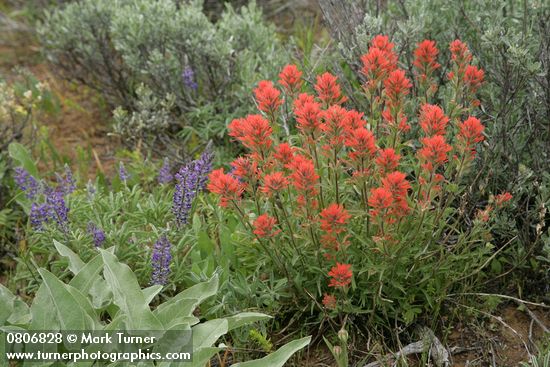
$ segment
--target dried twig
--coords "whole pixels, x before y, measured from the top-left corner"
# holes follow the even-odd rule
[[[526,306],[522,302],[516,301],[519,305],[523,305],[524,308],[533,321],[537,323],[543,331],[545,333],[550,333],[550,331],[544,324],[536,315],[535,313],[534,313]]]
[[[428,351],[436,366],[441,367],[446,367],[450,366],[449,353],[440,341],[435,335],[431,329],[427,328],[423,328],[421,331],[422,340],[409,344],[404,347],[397,353],[387,355],[383,360],[372,362],[362,367],[372,367],[385,366],[386,361],[392,359],[398,360],[408,355],[421,353]]]

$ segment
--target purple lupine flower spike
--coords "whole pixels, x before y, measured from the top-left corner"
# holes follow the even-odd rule
[[[31,200],[34,200],[39,192],[40,186],[37,180],[31,175],[25,169],[21,167],[15,168],[15,173],[14,178],[16,183],[21,190],[25,192],[26,197]]]
[[[158,180],[159,184],[165,184],[169,183],[173,180],[173,176],[171,172],[171,167],[170,162],[168,158],[165,158],[164,161],[163,165],[159,171]]]
[[[40,230],[43,228],[43,224],[49,222],[51,217],[50,208],[48,204],[42,204],[32,203],[29,216],[32,227],[36,230]]]
[[[195,74],[193,70],[190,66],[188,66],[183,70],[182,75],[183,82],[186,87],[191,89],[193,90],[197,90],[198,86],[198,85],[195,81],[195,77],[194,79]]]
[[[64,233],[68,231],[67,223],[68,225],[68,215],[69,209],[66,205],[64,197],[61,191],[54,190],[48,186],[44,186],[44,192],[46,204],[49,208],[49,214],[52,219],[56,222],[59,227]]]
[[[56,173],[57,180],[58,184],[57,190],[62,192],[64,196],[65,195],[71,194],[76,188],[76,183],[73,176],[72,172],[69,166],[65,165],[65,173],[64,177]]]
[[[87,231],[92,237],[95,247],[98,248],[102,246],[106,239],[105,233],[97,226],[92,222],[89,222],[87,226]]]
[[[123,163],[121,161],[119,164],[119,176],[121,181],[126,182],[130,177],[129,173],[126,170]]]
[[[162,235],[154,245],[153,250],[151,257],[152,272],[150,284],[153,285],[165,285],[168,281],[168,277],[170,273],[170,265],[172,257],[171,253],[171,249],[172,245],[166,236]]]
[[[193,200],[201,190],[203,190],[208,179],[208,173],[211,171],[213,154],[209,150],[205,150],[199,159],[195,160],[180,168],[179,172],[175,175],[177,182],[174,193],[172,210],[176,219],[176,224],[180,227],[188,223],[189,214],[192,206]]]

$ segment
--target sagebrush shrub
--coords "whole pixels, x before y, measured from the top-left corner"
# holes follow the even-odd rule
[[[260,75],[269,75],[281,65],[284,53],[272,27],[263,21],[261,12],[253,3],[237,12],[228,6],[215,24],[202,11],[202,1],[177,2],[172,0],[150,1],[145,0],[135,1],[86,0],[68,4],[48,14],[39,30],[48,58],[61,69],[66,77],[83,83],[99,91],[113,107],[122,107],[117,116],[118,132],[130,140],[154,140],[159,135],[172,135],[184,126],[197,127],[193,132],[207,138],[223,135],[227,121],[237,114],[246,114],[253,104],[244,94]],[[144,109],[148,111],[146,119],[142,117]]]
[[[313,87],[315,95],[306,93],[301,73],[294,64],[286,66],[280,75],[281,91],[270,81],[260,81],[254,93],[260,113],[233,120],[229,126],[229,134],[249,152],[233,161],[229,174],[222,167],[211,172],[208,189],[220,197],[220,205],[241,220],[239,252],[246,254],[234,267],[260,271],[259,276],[287,279],[292,296],[286,301],[298,308],[309,306],[326,315],[367,314],[382,325],[392,327],[394,319],[407,324],[424,314],[436,315],[448,293],[474,286],[478,275],[485,266],[492,247],[489,229],[493,212],[511,198],[508,193],[493,197],[487,205],[480,208],[474,220],[470,221],[464,214],[460,198],[469,186],[464,174],[473,166],[477,146],[485,140],[483,124],[477,116],[480,103],[476,96],[485,74],[474,64],[471,52],[463,42],[456,40],[450,44],[451,61],[440,85],[438,51],[435,42],[427,40],[420,43],[414,54],[414,69],[411,74],[401,68],[394,46],[385,35],[372,38],[368,51],[361,59],[365,82],[357,92],[363,94],[368,103],[366,111],[348,109],[336,76],[326,72],[318,76]],[[434,104],[434,93],[445,88],[446,97],[441,104]],[[283,134],[285,124],[289,125],[290,135]]]

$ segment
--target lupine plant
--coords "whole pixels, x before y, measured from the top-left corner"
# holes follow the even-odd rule
[[[110,184],[99,180],[78,186],[69,167],[65,167],[63,174],[41,177],[29,153],[20,145],[12,145],[10,150],[19,152],[12,155],[15,161],[22,165],[14,169],[14,183],[19,190],[15,200],[28,212],[29,222],[26,240],[29,246],[20,250],[18,256],[19,265],[12,281],[19,282],[28,293],[33,293],[41,283],[35,266],[42,266],[60,277],[64,273],[66,262],[57,256],[51,245],[53,240],[60,241],[79,254],[87,262],[100,250],[114,245],[116,255],[123,259],[135,272],[141,284],[162,284],[169,293],[194,281],[185,281],[191,268],[184,266],[189,256],[194,256],[200,228],[192,232],[188,222],[194,215],[194,200],[204,188],[211,168],[212,153],[208,150],[197,159],[181,166],[178,171],[174,172],[175,165],[165,159],[159,170],[148,177],[149,163],[136,168],[133,163],[125,165],[120,161]],[[201,274],[203,269],[199,261],[195,266],[196,273]],[[205,272],[211,274],[214,269]]]
[[[167,366],[174,365],[206,366],[213,358],[220,361],[229,354],[233,354],[232,362],[240,360],[243,356],[235,355],[230,346],[218,340],[232,330],[253,323],[271,318],[261,313],[244,312],[228,317],[201,322],[194,313],[205,300],[215,295],[218,289],[218,274],[214,275],[209,279],[180,292],[173,297],[156,302],[156,308],[149,305],[156,299],[163,286],[155,285],[142,289],[133,271],[113,254],[114,248],[100,249],[90,261],[85,262],[75,253],[59,242],[53,242],[60,256],[67,257],[72,276],[68,282],[64,282],[44,268],[38,269],[42,282],[30,307],[22,300],[13,294],[4,286],[0,284],[0,350],[3,359],[5,345],[4,336],[7,331],[42,330],[83,330],[96,331],[135,330],[157,330],[161,332],[169,330],[192,330],[192,362],[162,364]],[[250,367],[282,367],[293,354],[309,344],[310,337],[292,341],[273,353],[258,360],[232,364],[233,366]],[[96,362],[68,362],[68,366],[90,366]],[[145,366],[159,365],[151,361],[138,364]],[[42,366],[54,365],[54,362],[43,362]],[[121,361],[107,364],[113,366],[121,365]],[[86,347],[87,352],[93,351],[95,346]]]
[[[233,161],[229,173],[220,167],[210,174],[208,190],[216,195],[228,218],[237,217],[241,224],[235,237],[242,259],[254,259],[254,264],[237,260],[236,268],[247,267],[259,276],[287,280],[288,304],[300,309],[311,309],[344,325],[347,315],[367,315],[371,325],[384,325],[391,329],[395,322],[409,324],[422,314],[437,315],[448,293],[472,287],[487,263],[492,247],[489,229],[494,213],[510,199],[509,193],[492,196],[488,204],[479,207],[476,218],[466,216],[461,205],[461,197],[469,185],[462,180],[476,158],[476,147],[485,140],[484,125],[477,116],[480,103],[476,95],[483,82],[485,72],[477,67],[468,46],[457,39],[448,46],[452,56],[447,69],[441,67],[436,43],[430,40],[420,41],[414,53],[414,69],[408,72],[401,68],[394,46],[387,36],[379,35],[371,40],[368,52],[360,58],[365,82],[359,91],[369,103],[365,112],[346,108],[347,96],[343,95],[336,76],[328,72],[318,76],[314,85],[305,85],[301,70],[290,64],[280,72],[279,89],[270,81],[261,81],[253,92],[260,113],[233,120],[229,126],[229,135],[248,151]],[[439,89],[444,98],[443,104],[435,104],[434,95]],[[439,75],[443,69],[446,83],[439,85]]]

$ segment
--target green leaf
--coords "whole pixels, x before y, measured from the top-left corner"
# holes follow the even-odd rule
[[[31,316],[32,317],[31,324],[29,328],[31,330],[59,330],[59,323],[57,314],[52,314],[52,309],[54,309],[54,305],[52,300],[44,283],[39,288],[35,295],[33,302],[30,308]]]
[[[199,303],[199,299],[192,299],[184,298],[186,299],[181,299],[174,303],[172,303],[168,306],[159,311],[157,308],[154,313],[155,315],[164,326],[166,329],[170,328],[174,325],[181,322],[181,319],[191,317],[195,309]]]
[[[13,325],[26,325],[31,321],[31,316],[29,308],[27,304],[21,300],[16,298],[13,304],[13,312],[7,320],[7,322]]]
[[[152,301],[157,294],[162,290],[163,286],[161,285],[154,285],[149,287],[142,290],[142,292],[147,303],[148,304]]]
[[[0,284],[0,326],[5,325],[5,323],[13,312],[14,308],[14,303],[15,297],[9,289]]]
[[[248,324],[263,320],[272,318],[271,316],[260,313],[250,312],[244,312],[233,316],[225,318],[228,322],[228,330],[230,331]]]
[[[76,276],[80,270],[85,266],[85,263],[81,260],[79,256],[66,246],[55,240],[53,240],[55,246],[59,254],[64,257],[68,258],[69,262],[69,270]]]
[[[144,295],[138,283],[136,276],[128,266],[117,261],[116,257],[107,251],[100,249],[101,254],[104,262],[104,276],[113,293],[114,303],[127,315],[127,329],[132,330],[163,330],[162,325],[149,308]]]
[[[218,289],[219,279],[217,274],[214,274],[208,281],[199,283],[181,292],[174,297],[158,306],[157,312],[163,312],[164,309],[169,307],[175,303],[182,299],[197,299],[199,305],[204,300],[215,295]]]
[[[20,165],[34,177],[37,179],[39,178],[38,170],[31,155],[25,147],[21,144],[16,142],[12,142],[8,147],[10,157],[17,161]]]
[[[85,297],[75,288],[65,284],[58,279],[55,275],[44,269],[39,269],[38,271],[44,281],[44,285],[51,299],[58,317],[62,330],[93,330],[95,325],[94,321],[87,311],[91,310],[91,306]],[[88,308],[87,310],[82,307]]]
[[[84,294],[88,294],[94,283],[98,279],[100,279],[100,275],[103,268],[103,261],[102,257],[99,253],[91,260],[80,268],[72,279],[69,284],[77,289]],[[58,245],[65,247],[59,243]]]
[[[192,328],[193,332],[193,351],[198,350],[205,347],[211,347],[220,337],[228,332],[228,321],[225,319],[215,319],[197,325]]]
[[[257,360],[234,364],[233,363],[232,367],[283,367],[286,362],[292,355],[306,346],[310,343],[311,337],[306,337],[301,339],[295,340],[288,343],[274,352],[263,358]]]

